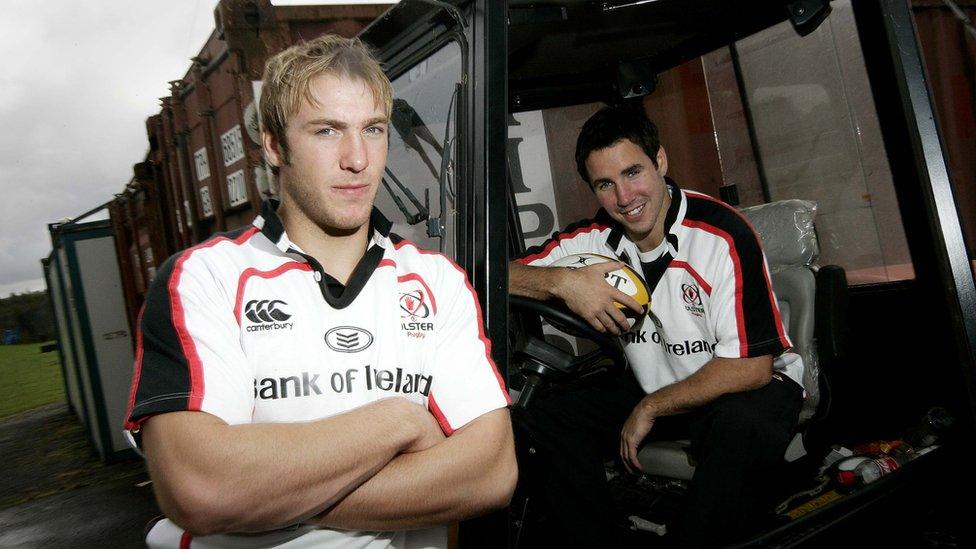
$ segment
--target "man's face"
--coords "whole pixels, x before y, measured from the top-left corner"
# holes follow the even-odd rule
[[[295,222],[311,221],[327,232],[340,234],[357,231],[367,224],[386,161],[388,145],[388,118],[382,106],[375,101],[372,93],[361,79],[321,74],[310,82],[310,92],[315,101],[303,100],[295,116],[288,121],[285,132],[288,154],[284,155],[280,146],[272,137],[265,135],[265,148],[270,162],[278,166],[283,208]]]
[[[649,251],[658,245],[663,238],[663,229],[667,208],[670,203],[664,179],[667,168],[667,158],[662,146],[656,154],[657,166],[640,146],[627,139],[621,139],[606,148],[593,151],[587,158],[585,164],[595,194],[602,207],[623,226],[629,238],[643,251]]]

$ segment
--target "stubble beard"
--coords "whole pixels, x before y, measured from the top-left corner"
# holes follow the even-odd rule
[[[315,183],[302,179],[294,178],[294,174],[289,174],[291,178],[280,185],[291,217],[300,217],[305,219],[297,220],[304,225],[314,225],[323,232],[332,236],[348,236],[354,234],[369,222],[370,214],[375,197],[375,185],[372,196],[367,200],[369,207],[357,204],[354,209],[344,209],[337,204],[328,204],[328,199],[321,194],[315,192]]]

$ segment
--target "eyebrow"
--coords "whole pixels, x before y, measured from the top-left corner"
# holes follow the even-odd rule
[[[620,173],[621,175],[625,175],[632,171],[636,169],[643,169],[643,164],[639,163],[635,163],[623,169]]]
[[[625,175],[630,172],[636,169],[643,169],[644,165],[640,163],[636,163],[627,167],[620,171],[620,175]],[[609,182],[610,183],[615,182],[609,178],[600,178],[592,181],[591,186],[595,187],[600,184]]]
[[[339,120],[326,118],[319,118],[311,120],[304,124],[305,127],[324,126],[330,126],[340,130],[345,130],[350,126],[347,122]],[[367,127],[379,124],[388,124],[389,120],[387,116],[377,116],[367,120],[363,127]]]

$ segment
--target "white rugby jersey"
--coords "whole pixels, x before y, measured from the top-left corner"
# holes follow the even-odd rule
[[[161,267],[148,294],[141,322],[126,430],[136,433],[145,419],[154,414],[184,410],[209,412],[229,424],[292,422],[322,419],[386,397],[401,397],[426,406],[447,436],[477,417],[512,403],[493,361],[477,298],[463,271],[443,255],[423,250],[391,233],[390,223],[375,209],[370,220],[371,239],[367,250],[338,299],[329,292],[323,267],[290,241],[270,201],[249,228],[218,236],[174,256]],[[391,533],[367,533],[305,528],[299,537],[281,532],[267,536],[271,546],[290,538],[287,546],[346,547],[447,547],[446,527],[429,530]],[[210,536],[194,541],[206,546],[239,545],[243,539],[233,536]],[[163,521],[157,533],[174,529],[171,522]]]
[[[679,189],[668,179],[668,190],[672,199],[665,221],[666,239],[654,250],[642,253],[627,237],[622,226],[601,209],[594,218],[575,223],[543,244],[526,251],[518,261],[530,266],[546,266],[565,256],[580,253],[594,253],[617,257],[642,273],[652,290],[650,312],[640,328],[622,336],[627,359],[642,388],[648,393],[684,379],[699,369],[713,357],[740,358],[773,355],[775,371],[784,374],[802,386],[803,366],[799,354],[783,352],[791,347],[771,285],[768,269],[759,238],[742,215],[726,204],[706,195]]]

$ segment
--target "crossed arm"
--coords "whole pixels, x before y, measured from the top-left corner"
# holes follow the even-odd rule
[[[258,532],[307,521],[329,526],[352,529],[395,530],[423,527],[455,521],[506,505],[514,488],[516,469],[508,411],[501,408],[477,418],[446,439],[428,412],[418,405],[401,398],[389,398],[327,419],[306,423],[229,425],[212,415],[200,412],[174,412],[151,417],[143,427],[143,445],[160,507],[171,520],[196,535],[229,532]]]

